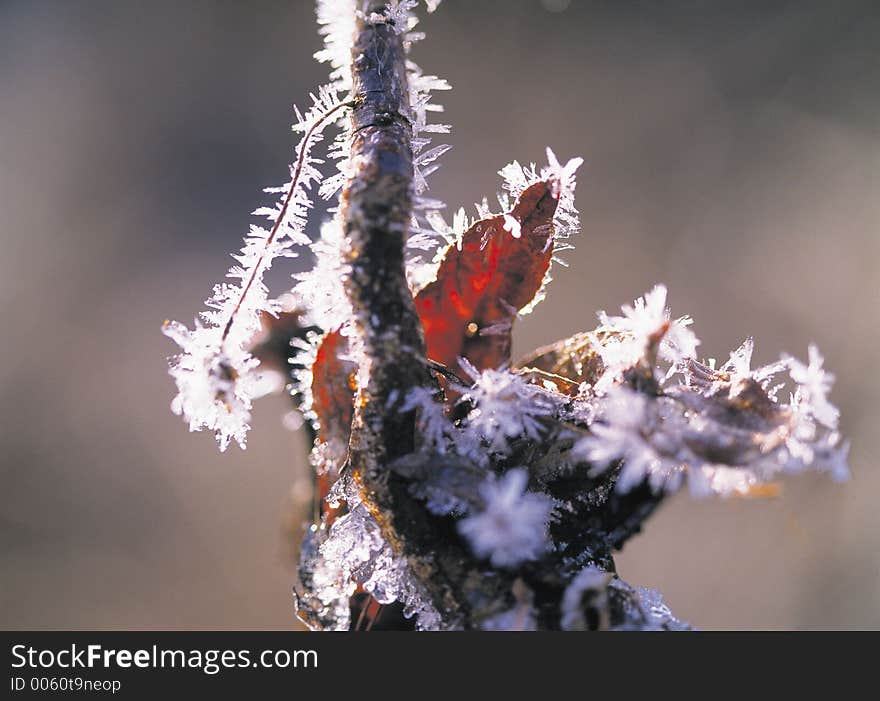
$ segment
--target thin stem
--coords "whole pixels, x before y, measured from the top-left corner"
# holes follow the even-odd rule
[[[242,289],[241,295],[224,328],[220,343],[221,349],[231,330],[234,321],[244,300],[257,276],[269,247],[274,241],[280,228],[299,181],[307,154],[309,150],[309,143],[316,130],[331,116],[343,107],[349,107],[354,105],[356,101],[348,101],[339,104],[322,114],[309,128],[303,138],[295,166],[290,188],[286,195],[278,216],[265,243],[264,248],[246,283]]]

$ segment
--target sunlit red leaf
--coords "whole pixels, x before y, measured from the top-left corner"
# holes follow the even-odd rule
[[[517,312],[528,304],[540,290],[553,253],[553,218],[558,202],[548,182],[536,182],[523,192],[511,212],[478,221],[464,234],[459,247],[450,247],[438,270],[437,278],[420,291],[415,300],[417,309],[424,327],[429,358],[456,369],[458,357],[465,357],[479,369],[495,368],[510,360],[511,330]]]
[[[338,331],[327,332],[318,348],[312,370],[312,384],[313,406],[319,425],[314,448],[330,462],[318,476],[317,492],[321,499],[322,509],[326,510],[325,497],[338,476],[337,470],[344,458],[349,439],[353,412],[356,364],[342,358],[348,350],[348,340]]]
[[[347,444],[353,413],[354,389],[354,374],[357,368],[353,362],[339,357],[347,352],[348,340],[337,330],[327,333],[319,346],[312,369],[312,390],[314,407],[320,426],[318,434],[319,438],[325,441],[337,440]]]

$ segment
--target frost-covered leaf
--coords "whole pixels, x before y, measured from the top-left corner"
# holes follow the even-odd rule
[[[575,450],[599,471],[621,464],[616,488],[623,493],[647,480],[655,491],[674,491],[686,483],[694,495],[753,494],[779,474],[813,468],[841,478],[847,474],[846,457],[848,447],[836,432],[836,410],[826,399],[831,380],[821,367],[821,356],[812,348],[809,366],[789,358],[756,370],[749,369],[752,344],[748,342],[732,353],[731,358],[719,371],[689,358],[678,367],[685,376],[685,383],[654,392],[640,392],[626,384],[615,385],[594,401],[598,417],[589,425],[589,435],[581,439]],[[772,386],[773,377],[787,367],[795,387],[788,404],[777,399],[779,386]]]
[[[459,245],[448,248],[435,280],[420,291],[416,298],[416,306],[424,327],[429,358],[455,368],[460,357],[466,358],[479,369],[494,368],[510,360],[510,330],[519,310],[528,304],[541,287],[553,251],[552,220],[557,204],[549,183],[540,181],[526,190],[509,213],[478,221],[463,235]],[[519,236],[513,236],[504,216],[519,222]]]

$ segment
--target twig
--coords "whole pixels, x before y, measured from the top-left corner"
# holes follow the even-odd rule
[[[274,241],[283,222],[290,203],[296,190],[309,149],[309,143],[314,133],[324,122],[338,111],[343,108],[352,106],[353,102],[349,101],[340,103],[327,111],[311,125],[302,139],[290,186],[269,235],[266,239],[263,251],[250,276],[242,289],[239,299],[224,328],[220,341],[221,349],[229,334],[243,302],[258,274],[266,252]]]
[[[470,559],[446,528],[438,528],[434,518],[408,494],[407,483],[388,469],[389,462],[415,449],[415,412],[399,412],[390,399],[401,398],[413,387],[431,384],[422,329],[405,276],[404,247],[412,209],[413,169],[405,55],[401,36],[391,24],[381,21],[386,6],[363,3],[352,53],[353,97],[351,163],[354,169],[342,197],[342,216],[349,245],[348,260],[352,271],[345,284],[363,341],[367,379],[360,388],[353,422],[348,466],[364,502],[381,527],[383,535],[397,553],[406,556],[415,576],[422,582],[438,609],[454,616],[463,608],[456,574],[463,574],[462,564]]]

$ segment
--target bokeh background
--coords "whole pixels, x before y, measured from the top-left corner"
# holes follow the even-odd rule
[[[304,437],[282,428],[283,397],[259,403],[248,450],[219,454],[209,434],[190,434],[168,408],[173,389],[164,364],[173,347],[158,331],[165,317],[190,321],[225,270],[265,186],[283,181],[294,141],[289,129],[292,107],[326,76],[310,55],[319,48],[311,2],[0,1],[0,289],[3,349],[0,367],[0,626],[7,628],[293,628],[291,543],[308,490]],[[498,189],[497,169],[512,159],[540,160],[548,143],[560,157],[585,156],[577,190],[584,231],[544,303],[516,329],[518,352],[593,326],[595,309],[615,310],[660,281],[668,283],[673,313],[694,315],[704,354],[723,357],[747,335],[756,336],[758,362],[770,361],[784,349],[804,358],[808,342],[817,341],[838,378],[832,397],[841,406],[843,431],[852,439],[852,481],[842,485],[812,475],[786,481],[777,500],[692,501],[686,494],[672,499],[619,556],[619,570],[628,581],[661,588],[676,614],[703,628],[880,628],[880,380],[880,51],[880,15],[875,2],[757,2],[518,0],[490,2],[446,0],[423,24],[429,38],[414,53],[424,70],[449,78],[455,89],[444,96],[454,147],[432,180],[432,193],[457,207]],[[274,276],[280,292],[297,263]]]

